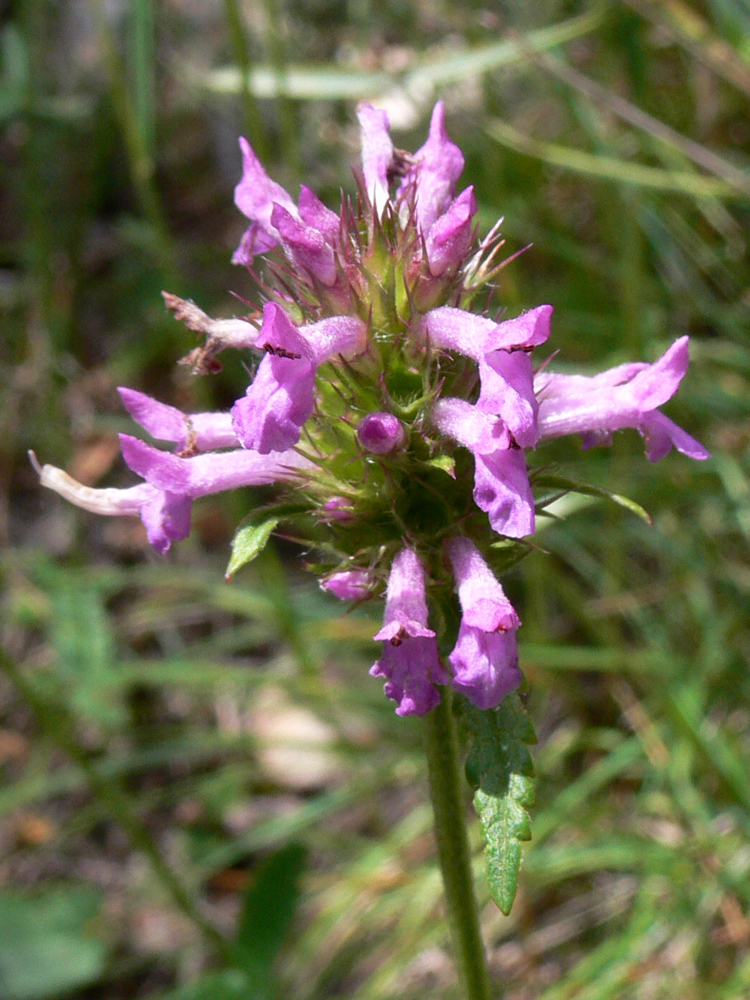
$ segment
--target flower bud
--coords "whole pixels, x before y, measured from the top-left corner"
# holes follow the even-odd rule
[[[386,412],[374,412],[367,415],[361,420],[357,429],[357,436],[361,445],[366,451],[379,455],[384,455],[400,447],[404,440],[404,432],[400,422],[395,416]]]
[[[371,576],[366,570],[354,569],[335,573],[326,579],[320,580],[320,587],[328,591],[341,600],[360,600],[370,595],[372,584]]]

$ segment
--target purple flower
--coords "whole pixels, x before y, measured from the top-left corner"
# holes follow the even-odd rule
[[[176,408],[160,402],[136,390],[120,387],[118,391],[125,407],[131,417],[157,439],[176,443],[179,450],[186,450],[192,453],[227,448],[239,448],[239,442],[232,426],[231,414],[216,412],[201,413],[188,415]]]
[[[45,465],[39,470],[41,485],[51,489],[75,505],[91,512],[106,516],[121,516],[132,515],[140,517],[146,529],[149,542],[162,556],[167,552],[172,541],[182,540],[189,535],[192,499],[183,495],[165,492],[145,483],[124,489],[112,488],[95,489],[81,484],[62,470],[50,465]]]
[[[449,139],[445,127],[445,110],[443,102],[439,100],[434,107],[427,141],[414,155],[414,166],[405,174],[399,194],[406,199],[414,199],[418,229],[426,235],[435,222],[448,208],[454,196],[456,183],[463,169],[464,159],[460,149]]]
[[[246,139],[239,138],[243,161],[243,175],[235,190],[235,203],[240,210],[251,222],[233,258],[233,263],[242,263],[249,267],[255,255],[264,253],[273,248],[280,240],[280,234],[271,219],[275,205],[280,205],[294,216],[299,215],[290,195],[276,182],[269,177]]]
[[[524,451],[512,448],[505,450],[497,450],[489,454],[475,454],[475,482],[473,496],[478,507],[487,514],[492,528],[500,534],[515,538],[522,538],[535,532],[535,512],[533,495],[529,480]]]
[[[439,686],[451,683],[481,709],[494,708],[520,681],[516,640],[518,617],[471,538],[484,536],[487,524],[507,538],[523,538],[535,532],[535,508],[525,454],[541,441],[571,433],[582,434],[584,447],[608,441],[614,430],[634,426],[643,435],[650,460],[661,458],[672,446],[697,459],[709,453],[658,409],[675,393],[688,364],[687,337],[677,341],[655,364],[629,363],[591,377],[534,372],[531,352],[549,338],[552,307],[546,304],[502,322],[458,308],[492,283],[500,241],[497,227],[479,243],[475,223],[477,204],[472,187],[455,195],[464,157],[446,133],[444,105],[435,104],[426,143],[413,156],[393,147],[387,114],[364,103],[358,110],[362,155],[361,196],[343,200],[340,215],[330,210],[304,185],[297,201],[267,174],[245,139],[240,140],[244,170],[234,198],[250,224],[233,259],[252,267],[255,256],[276,248],[285,256],[264,274],[263,298],[251,305],[250,318],[264,311],[260,329],[254,319],[213,320],[193,304],[165,293],[166,306],[206,341],[185,359],[198,374],[219,370],[216,354],[228,348],[263,351],[255,376],[228,413],[187,414],[135,390],[120,389],[125,408],[155,439],[175,445],[166,451],[128,435],[120,436],[124,460],[143,481],[126,489],[89,489],[49,465],[40,470],[42,482],[80,506],[105,514],[134,514],[141,517],[152,544],[162,553],[189,532],[192,500],[222,490],[274,482],[288,487],[277,510],[307,548],[319,546],[339,562],[320,585],[341,599],[358,601],[372,595],[395,548],[399,550],[390,568],[383,628],[376,634],[384,649],[370,673],[383,678],[400,715],[428,713],[439,701]],[[445,547],[454,572],[462,617],[448,672],[440,660],[435,632],[428,625],[426,572],[416,550],[433,553],[447,531],[458,531]],[[456,473],[456,446],[470,450],[475,464],[473,485]],[[437,592],[446,586],[446,572],[435,564]]]
[[[336,285],[337,275],[336,257],[332,246],[321,231],[298,220],[284,207],[277,204],[273,209],[271,220],[278,233],[284,250],[288,258],[298,269],[321,282],[326,288]]]
[[[192,457],[182,457],[156,448],[130,435],[121,434],[120,439],[123,457],[130,468],[157,489],[174,494],[194,498],[244,486],[264,485],[276,482],[292,482],[298,478],[300,471],[310,469],[312,464],[293,450],[266,455],[245,449],[196,455]]]
[[[550,323],[553,307],[549,305],[542,305],[515,318],[498,323],[486,317],[476,315],[454,307],[440,307],[427,313],[422,322],[421,335],[428,340],[432,347],[458,352],[470,358],[479,364],[484,362],[486,355],[496,351],[515,352],[527,352],[545,342],[550,334]]]
[[[386,112],[374,108],[366,103],[362,103],[357,110],[361,133],[361,150],[362,168],[367,195],[378,216],[380,216],[388,200],[388,184],[389,174],[394,154],[393,144],[389,135],[389,121]]]
[[[427,233],[425,240],[429,273],[434,277],[439,277],[461,264],[466,258],[471,247],[473,234],[473,219],[477,209],[476,199],[472,187],[468,187],[456,198],[444,214],[438,217]]]
[[[368,452],[379,455],[386,454],[400,448],[404,440],[404,430],[398,418],[388,412],[375,412],[366,415],[360,422],[357,429],[357,436],[363,448]]]
[[[463,613],[456,645],[449,658],[454,674],[452,682],[454,689],[462,693],[477,707],[484,710],[496,707],[508,693],[518,687],[522,679],[518,664],[516,631],[520,623],[501,586],[473,543],[469,539],[457,537],[448,542],[447,548],[457,582],[459,599]]]
[[[403,548],[393,560],[387,588],[384,627],[373,637],[377,641],[384,641],[383,654],[370,670],[371,675],[388,679],[383,689],[388,697],[400,703],[395,712],[400,715],[424,715],[438,704],[440,695],[435,686],[449,683],[451,678],[440,661],[434,631],[427,627],[428,615],[426,601],[424,568],[412,548]]]
[[[541,441],[575,432],[582,435],[586,446],[608,442],[613,431],[630,427],[637,428],[645,440],[647,456],[652,462],[662,458],[673,446],[693,459],[707,459],[710,453],[698,442],[661,413],[658,408],[674,395],[688,367],[688,337],[681,337],[653,364],[634,363],[618,366],[594,376],[564,375],[542,372],[537,375],[534,383],[539,402],[539,429]]]
[[[502,419],[491,415],[463,400],[448,397],[437,402],[433,408],[431,418],[436,427],[443,433],[453,438],[473,452],[475,460],[474,500],[478,507],[489,515],[490,524],[498,533],[511,537],[522,537],[534,533],[535,521],[534,502],[523,450],[513,446],[513,438]]]
[[[370,595],[373,583],[371,576],[365,569],[353,569],[334,573],[320,581],[320,587],[328,591],[341,600],[360,600]]]
[[[257,343],[258,347],[267,351],[245,396],[236,402],[232,410],[233,425],[238,438],[244,447],[266,454],[272,451],[284,451],[297,443],[301,429],[313,412],[315,379],[318,365],[340,354],[349,358],[364,350],[366,344],[364,324],[356,317],[337,316],[300,328],[294,326],[279,305],[269,302],[264,309],[264,317]]]

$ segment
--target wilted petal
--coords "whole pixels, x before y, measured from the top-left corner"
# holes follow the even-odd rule
[[[464,159],[460,149],[449,139],[445,127],[445,110],[443,102],[439,101],[434,107],[427,141],[415,155],[415,166],[404,179],[401,191],[406,192],[413,187],[415,200],[417,223],[421,233],[426,234],[439,216],[445,212],[454,196],[456,183],[463,169]]]
[[[341,600],[360,600],[366,597],[371,593],[373,580],[367,570],[357,569],[337,572],[320,581],[320,587],[328,591]]]
[[[297,216],[297,209],[290,195],[277,183],[269,177],[246,139],[241,137],[239,141],[243,158],[243,175],[235,190],[235,203],[240,210],[252,223],[246,233],[233,259],[235,263],[249,263],[255,255],[269,251],[279,240],[278,231],[271,221],[274,205],[278,204],[287,209],[292,215]]]
[[[674,395],[688,367],[688,337],[681,337],[657,361],[649,365],[636,364],[624,365],[592,377],[545,374],[539,385],[539,428],[541,440],[573,433],[582,434],[587,444],[620,429],[631,427],[639,429],[646,440],[648,457],[654,461],[663,456],[672,445],[694,458],[707,458],[709,453],[696,441],[658,412],[657,408]]]
[[[510,448],[506,450],[498,450],[490,454],[476,454],[474,499],[480,509],[487,513],[492,528],[499,533],[511,537],[520,538],[534,533],[535,523],[534,502],[523,450]]]
[[[473,187],[469,187],[456,198],[446,212],[436,220],[428,232],[425,241],[429,272],[434,277],[438,277],[461,264],[471,248],[474,223],[473,218],[477,208]]]
[[[405,547],[397,555],[392,566],[387,589],[384,626],[374,638],[384,643],[383,654],[370,670],[371,675],[388,679],[384,689],[387,696],[400,703],[395,712],[400,715],[425,715],[439,702],[439,694],[434,685],[449,683],[450,676],[440,662],[435,634],[427,625],[427,612],[424,569],[414,551]]]
[[[378,215],[381,215],[388,198],[388,174],[393,158],[393,144],[389,135],[389,121],[386,112],[374,108],[366,103],[362,103],[357,110],[361,133],[361,158],[366,191]]]
[[[239,447],[239,442],[232,426],[231,413],[210,412],[187,415],[175,407],[162,403],[136,390],[120,387],[118,391],[125,407],[132,418],[158,440],[175,442],[180,450],[186,448],[193,451],[207,451],[230,447]]]
[[[270,219],[277,230],[284,250],[291,262],[327,287],[331,287],[336,283],[337,269],[334,251],[324,235],[316,229],[299,221],[284,207],[275,205]]]
[[[501,350],[488,353],[479,366],[481,389],[477,405],[480,410],[499,416],[510,432],[517,444],[523,448],[534,447],[539,437],[538,424],[538,405],[533,386],[533,369],[530,356],[522,351],[512,352]]]
[[[140,517],[146,529],[149,541],[160,554],[165,554],[172,541],[182,540],[189,534],[192,498],[183,495],[165,492],[147,483],[142,483],[125,489],[111,488],[98,489],[85,486],[74,479],[62,470],[46,464],[40,471],[41,485],[53,490],[70,502],[81,508],[105,516],[135,515]]]
[[[162,451],[130,435],[121,434],[120,438],[123,456],[128,466],[154,487],[170,493],[194,498],[244,486],[293,481],[310,463],[292,450],[267,456],[243,449],[182,458],[170,452]]]

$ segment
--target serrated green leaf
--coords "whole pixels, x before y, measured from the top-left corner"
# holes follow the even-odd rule
[[[264,549],[269,539],[279,522],[280,518],[271,518],[259,524],[248,524],[238,530],[232,542],[232,554],[226,572],[226,579],[230,580],[239,569],[255,559]]]
[[[466,766],[468,779],[477,789],[473,800],[480,819],[484,836],[488,883],[492,897],[504,914],[509,915],[516,893],[521,861],[521,843],[531,839],[531,821],[527,810],[534,804],[533,763],[526,744],[536,742],[533,726],[516,693],[507,696],[497,709],[485,711],[466,705],[465,720],[473,739],[472,748]]]
[[[533,478],[534,485],[544,487],[578,493],[608,500],[627,509],[651,525],[652,519],[646,510],[633,500],[610,491],[605,488],[580,482],[556,475],[544,474]]]

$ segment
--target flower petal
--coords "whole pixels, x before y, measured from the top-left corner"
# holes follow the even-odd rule
[[[461,622],[456,645],[449,658],[454,674],[452,684],[453,688],[466,696],[474,705],[483,710],[489,710],[497,706],[505,696],[520,685],[522,677],[518,664],[518,654],[515,630],[502,633],[489,633]]]
[[[487,454],[500,449],[507,449],[511,443],[509,432],[500,419],[491,414],[484,412],[474,405],[462,399],[451,397],[446,397],[437,401],[431,412],[431,420],[439,430],[473,452]]]
[[[401,188],[402,194],[408,194],[410,187],[414,192],[417,222],[420,232],[426,235],[438,217],[445,212],[454,196],[456,183],[463,169],[464,159],[460,149],[449,139],[445,126],[445,106],[440,100],[434,107],[427,142],[414,154],[415,166],[404,179]]]
[[[186,448],[202,452],[223,448],[240,446],[232,426],[231,413],[210,412],[187,415],[175,407],[162,403],[136,390],[120,387],[118,391],[125,407],[132,418],[158,440],[175,442],[179,449]]]
[[[388,174],[394,155],[393,144],[389,135],[389,121],[386,112],[374,108],[365,102],[358,107],[357,112],[361,133],[361,158],[366,192],[379,217],[388,201]]]
[[[360,600],[370,595],[373,583],[371,576],[365,569],[353,569],[335,573],[319,582],[321,588],[328,591],[341,600]]]
[[[552,306],[544,305],[527,312],[518,317],[498,323],[485,317],[479,316],[454,307],[440,307],[426,314],[423,321],[422,333],[434,347],[456,351],[480,363],[488,353],[500,350],[511,352],[526,351],[544,342],[549,337]]]
[[[166,492],[194,498],[243,486],[268,484],[279,481],[293,481],[301,471],[311,464],[293,450],[266,456],[254,451],[242,449],[182,458],[170,452],[162,451],[130,435],[121,434],[120,438],[123,456],[128,466],[153,486]]]
[[[655,363],[622,365],[591,377],[572,375],[557,375],[545,373],[544,379],[536,379],[539,395],[539,439],[544,440],[572,433],[582,434],[586,444],[597,443],[616,430],[631,427],[639,429],[646,441],[648,457],[654,462],[665,455],[672,444],[691,457],[705,459],[709,453],[697,442],[656,409],[674,395],[688,367],[688,337],[681,337]]]
[[[518,445],[524,448],[534,447],[539,437],[538,424],[538,406],[533,386],[533,371],[531,357],[526,352],[498,350],[487,354],[479,367],[481,388],[477,406],[480,410],[499,416]]]
[[[434,685],[448,683],[451,677],[440,662],[434,630],[427,628],[427,612],[424,569],[417,555],[410,548],[404,548],[397,554],[392,566],[387,589],[384,626],[373,638],[384,642],[383,653],[370,670],[370,675],[387,678],[384,689],[387,697],[400,703],[395,712],[400,715],[425,714],[439,702],[439,694]]]
[[[331,287],[336,283],[337,269],[334,251],[324,235],[318,230],[297,220],[286,208],[277,204],[274,208],[271,217],[272,224],[278,231],[283,248],[287,256],[295,266],[319,281],[327,287]]]
[[[679,451],[691,458],[698,460],[704,460],[711,457],[710,453],[704,446],[658,410],[645,414],[638,425],[638,429],[644,439],[648,461],[656,462],[665,456],[673,446]]]
[[[523,451],[519,449],[496,450],[490,454],[476,454],[474,499],[480,509],[487,513],[492,528],[500,534],[518,538],[533,534],[535,527],[535,516],[534,503]]]
[[[339,237],[341,221],[337,214],[325,206],[310,188],[304,185],[300,185],[300,193],[298,203],[299,216],[305,224],[320,232],[331,246],[335,246]]]
[[[279,204],[288,210],[292,215],[297,216],[297,209],[290,195],[277,183],[269,177],[246,139],[242,136],[239,140],[243,159],[243,175],[235,190],[235,203],[240,210],[252,223],[245,235],[233,261],[241,263],[249,263],[255,255],[269,251],[279,240],[279,233],[271,221],[274,205]]]
[[[472,541],[463,537],[455,537],[448,542],[447,549],[455,575],[465,624],[489,632],[506,631],[519,628],[520,622],[512,605],[506,596],[502,587]]]
[[[432,277],[438,277],[461,264],[471,248],[474,223],[473,219],[477,209],[476,199],[473,192],[473,187],[469,187],[456,198],[446,212],[437,219],[427,233],[425,242],[429,270]]]

